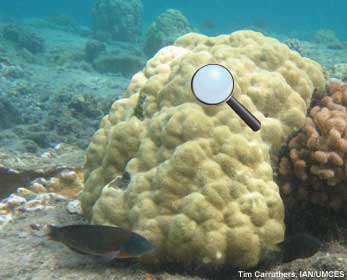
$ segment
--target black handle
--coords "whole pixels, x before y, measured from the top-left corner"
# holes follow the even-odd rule
[[[233,97],[231,97],[227,102],[227,103],[239,116],[253,131],[257,131],[261,128],[261,124],[259,120],[240,103]]]

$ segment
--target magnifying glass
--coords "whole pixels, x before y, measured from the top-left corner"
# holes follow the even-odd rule
[[[207,64],[196,71],[192,78],[191,83],[192,92],[199,101],[208,105],[217,105],[226,102],[239,116],[253,131],[257,131],[260,129],[261,125],[260,121],[240,103],[232,96],[234,85],[234,79],[230,71],[226,68],[218,64]]]

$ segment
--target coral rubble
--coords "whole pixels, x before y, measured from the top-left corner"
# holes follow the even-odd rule
[[[106,50],[106,45],[103,43],[97,40],[88,40],[85,46],[85,57],[87,61],[91,62],[101,53]]]
[[[93,65],[94,69],[102,73],[120,73],[125,76],[130,76],[142,69],[145,63],[143,57],[131,54],[121,54],[109,52],[108,53],[104,52],[106,53],[101,54],[93,60]]]
[[[18,111],[12,103],[3,96],[0,95],[0,129],[4,129],[20,123],[21,119]]]
[[[16,192],[11,194],[0,202],[0,228],[12,220],[13,217],[19,212],[29,212],[49,209],[52,208],[51,201],[54,200],[66,201],[70,200],[70,202],[67,206],[69,211],[72,213],[79,213],[79,203],[75,200],[82,188],[83,176],[82,172],[77,172],[73,170],[63,169],[62,171],[56,174],[56,177],[52,177],[47,180],[43,178],[37,178],[26,188],[21,187],[16,190]]]
[[[78,170],[82,167],[84,159],[84,151],[72,146],[65,144],[58,144],[55,148],[49,149],[44,153],[38,155],[27,153],[10,152],[5,150],[0,149],[0,199],[15,191],[18,186],[25,186],[32,180],[38,177],[48,178],[49,177],[55,176],[65,169],[73,169]]]
[[[8,24],[3,28],[2,33],[3,38],[13,42],[19,47],[26,49],[34,54],[39,53],[44,51],[44,43],[43,39],[34,33],[27,30],[17,25],[12,24]]]

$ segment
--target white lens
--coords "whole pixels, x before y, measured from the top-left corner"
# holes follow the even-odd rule
[[[208,64],[197,70],[194,75],[192,79],[192,90],[197,99],[202,102],[210,105],[217,104],[221,103],[227,100],[231,97],[234,85],[234,81],[232,76],[230,72],[224,67],[220,65],[216,64]]]

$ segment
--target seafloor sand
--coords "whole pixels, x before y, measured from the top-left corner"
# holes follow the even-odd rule
[[[31,230],[30,224],[34,223],[43,224],[64,224],[81,223],[85,222],[79,215],[73,214],[69,214],[65,207],[66,201],[58,201],[54,203],[54,208],[43,211],[27,212],[18,214],[13,221],[2,228],[0,232],[0,279],[5,280],[9,279],[13,280],[20,279],[20,280],[33,279],[37,280],[56,279],[64,280],[71,279],[96,279],[100,280],[123,279],[149,279],[202,279],[204,278],[165,273],[165,272],[147,274],[149,270],[135,263],[130,265],[118,263],[113,264],[101,258],[82,255],[76,253],[59,243],[47,240],[40,231]]]
[[[210,273],[205,276],[202,272],[197,276],[176,272],[164,267],[155,269],[134,263],[111,263],[100,258],[77,254],[61,244],[56,242],[47,240],[40,231],[32,230],[30,224],[36,223],[41,224],[69,224],[86,222],[77,214],[71,214],[66,210],[67,201],[54,201],[51,205],[55,207],[42,211],[38,211],[18,213],[11,222],[4,226],[0,231],[0,280],[29,280],[33,279],[37,280],[56,279],[63,280],[82,279],[109,280],[113,279],[134,280],[138,279],[151,280],[180,280],[188,279],[192,280],[213,279],[242,279],[236,271],[217,274]],[[347,248],[337,243],[331,243],[311,258],[296,260],[290,263],[280,265],[276,267],[263,268],[259,271],[269,272],[288,271],[299,273],[299,271],[329,271],[333,270],[342,271],[347,275]],[[270,276],[261,279],[275,279]],[[303,279],[315,279],[313,278],[299,278]],[[331,278],[319,278],[323,279],[333,279]],[[254,274],[256,270],[250,272]]]

